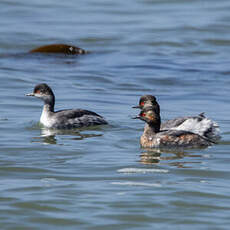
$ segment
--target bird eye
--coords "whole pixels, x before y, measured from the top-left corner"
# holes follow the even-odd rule
[[[146,116],[146,113],[142,113],[141,116],[144,117]]]
[[[141,106],[144,106],[145,102],[141,102],[141,104],[140,102]]]

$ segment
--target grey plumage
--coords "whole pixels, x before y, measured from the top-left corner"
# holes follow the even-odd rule
[[[106,120],[101,116],[94,112],[86,110],[80,109],[71,109],[56,111],[55,113],[54,109],[55,101],[55,97],[53,92],[51,88],[46,84],[40,84],[35,86],[33,93],[29,94],[26,95],[29,96],[34,96],[39,98],[43,100],[44,104],[42,114],[40,119],[40,123],[42,123],[45,127],[50,128],[63,129],[67,129],[85,127],[96,125],[101,125],[108,124]]]
[[[53,128],[75,128],[86,127],[96,125],[108,124],[104,118],[96,113],[91,111],[80,109],[75,109],[71,110],[63,110],[55,112],[54,113],[55,118],[59,121],[53,125]]]

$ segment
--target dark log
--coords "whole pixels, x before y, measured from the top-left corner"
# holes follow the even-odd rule
[[[88,52],[78,47],[64,44],[50,44],[52,45],[47,45],[36,48],[29,51],[31,53],[58,53],[74,55],[79,54],[85,54]]]

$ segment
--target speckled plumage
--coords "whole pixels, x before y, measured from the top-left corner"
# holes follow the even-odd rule
[[[207,147],[213,144],[213,143],[199,135],[191,132],[180,130],[173,130],[161,131],[152,135],[148,135],[147,132],[150,128],[149,126],[145,126],[145,130],[140,139],[140,143],[142,147],[149,148],[198,148]]]
[[[140,139],[140,143],[142,147],[151,148],[200,148],[209,146],[213,144],[211,140],[204,137],[198,134],[196,134],[192,132],[184,130],[164,130],[160,131],[160,115],[157,111],[157,110],[151,107],[150,107],[143,109],[140,113],[136,118],[140,119],[146,122],[145,129],[144,127],[144,132],[141,137]]]
[[[191,116],[179,117],[166,121],[160,125],[160,130],[183,130],[192,132],[209,139],[214,142],[215,142],[220,139],[219,131],[219,127],[217,123],[208,118],[204,116],[204,113],[202,113],[196,116]],[[155,97],[151,95],[144,95],[140,98],[139,102],[139,106],[135,106],[134,108],[147,109],[145,108],[152,107],[156,112],[160,112],[160,107]]]

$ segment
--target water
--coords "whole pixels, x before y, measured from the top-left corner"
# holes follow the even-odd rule
[[[155,0],[117,1],[28,1],[0,1],[0,77],[1,81],[0,100],[0,148],[0,229],[14,230],[41,229],[85,229],[90,230],[145,229],[228,229],[230,224],[229,183],[230,144],[229,93],[230,82],[229,55],[230,49],[229,18],[230,2],[226,0],[216,1]],[[202,112],[220,124],[222,138],[219,144],[206,149],[180,152],[148,152],[139,148],[139,140],[144,124],[140,121],[129,119],[138,113],[132,108],[143,94],[151,94],[156,95],[161,106],[162,120],[184,115],[195,115]],[[38,100],[23,96],[32,91],[34,85],[43,82],[49,84],[54,90],[56,97],[56,109],[71,108],[83,108],[92,110],[106,117],[111,125],[48,136],[37,123],[40,116],[42,103]],[[53,43],[67,43],[91,51],[89,55],[77,56],[27,54],[28,51],[39,46]]]

